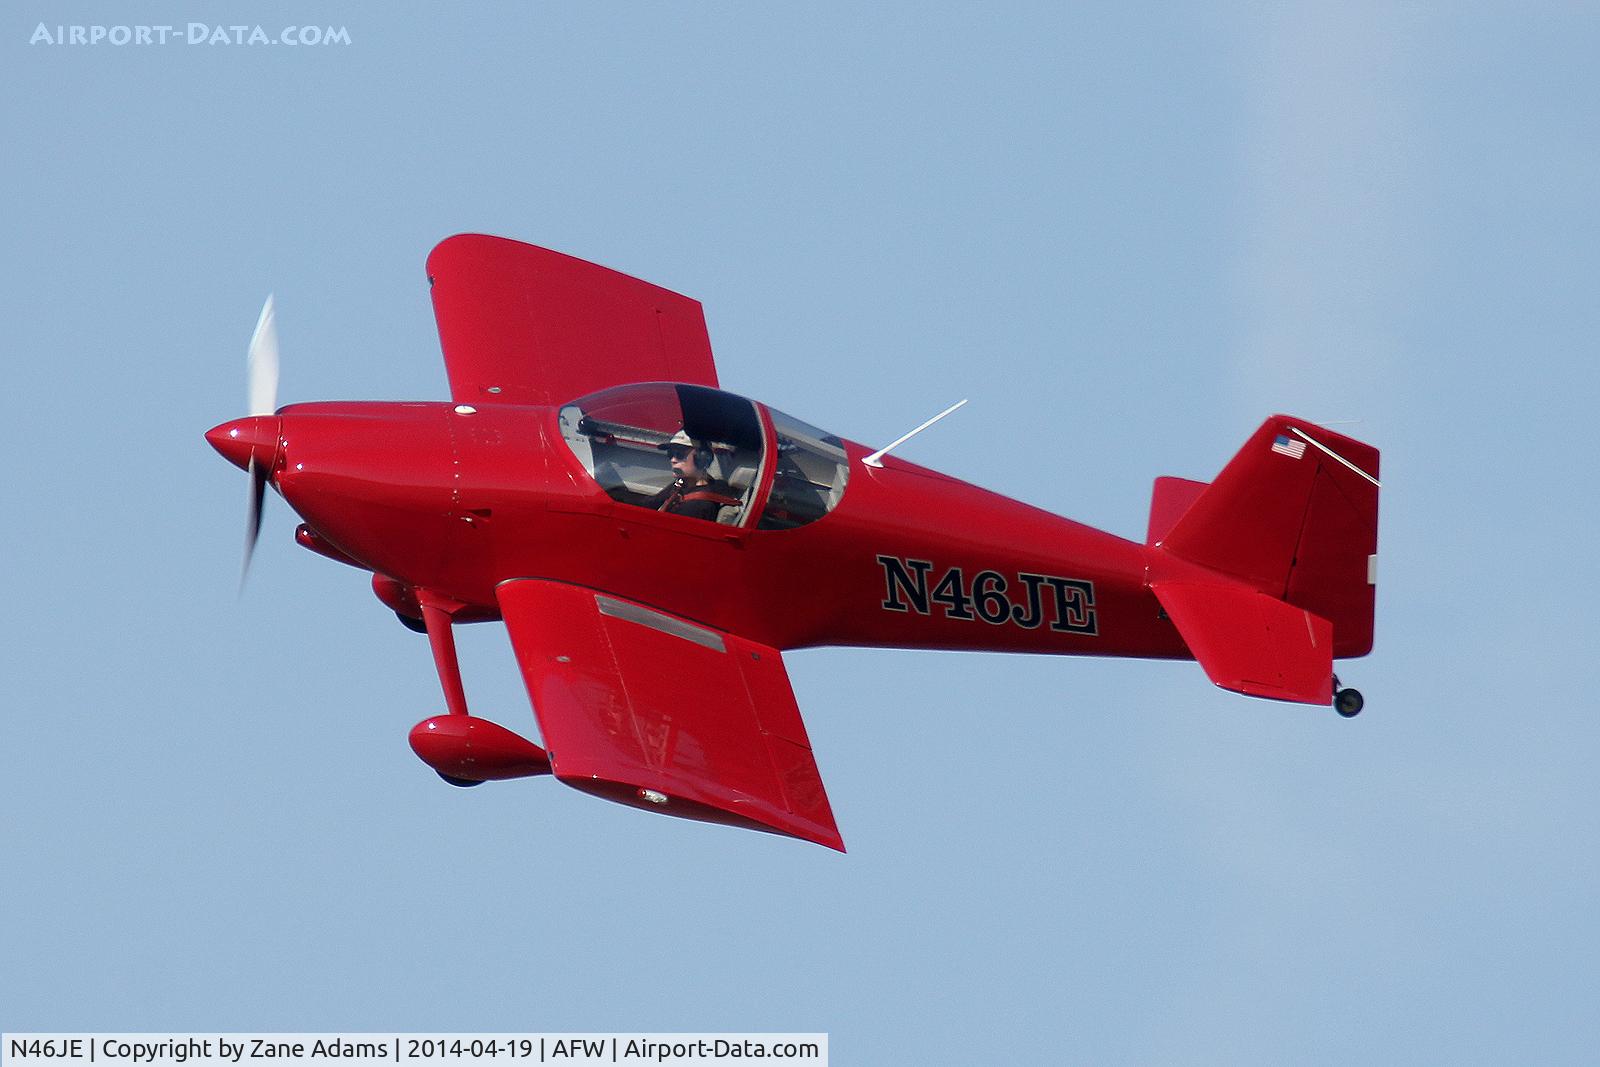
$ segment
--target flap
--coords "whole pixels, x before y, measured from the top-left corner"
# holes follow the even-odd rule
[[[1332,624],[1313,613],[1243,586],[1157,581],[1150,586],[1190,650],[1215,685],[1244,694],[1282,700],[1326,705],[1332,702]]]
[[[607,387],[642,381],[671,381],[717,387],[717,379],[701,305],[697,301],[621,273],[550,250],[497,237],[468,234],[448,238],[433,249],[426,264],[452,399],[459,403],[559,404]]]
[[[779,651],[618,597],[554,581],[525,579],[503,583],[496,593],[557,779],[605,798],[661,813],[776,832],[844,850]]]

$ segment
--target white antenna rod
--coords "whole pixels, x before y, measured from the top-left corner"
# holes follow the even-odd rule
[[[863,462],[868,466],[876,468],[882,468],[882,457],[898,446],[958,409],[967,403],[967,399],[963,399],[931,418],[885,447],[864,458]]]
[[[1353,463],[1295,427],[1288,427],[1292,432],[1339,462],[1357,474],[1376,487],[1381,489],[1381,483],[1371,475],[1364,471]]]

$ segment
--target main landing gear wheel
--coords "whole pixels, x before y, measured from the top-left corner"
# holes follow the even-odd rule
[[[1364,706],[1364,698],[1358,690],[1351,688],[1345,688],[1337,691],[1334,697],[1333,706],[1339,715],[1346,718],[1352,718],[1359,714]]]
[[[426,635],[427,631],[426,626],[423,620],[396,611],[395,614],[400,623],[413,632]]]
[[[484,784],[483,780],[465,779],[449,775],[442,772],[436,772],[443,781],[453,786],[464,788],[474,787]]]

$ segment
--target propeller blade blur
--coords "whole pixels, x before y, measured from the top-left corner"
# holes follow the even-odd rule
[[[272,415],[276,409],[279,369],[279,355],[275,319],[275,301],[270,293],[264,304],[250,342],[247,357],[247,394],[248,410],[251,416]],[[250,482],[245,543],[240,575],[240,592],[242,592],[262,524],[265,492],[272,465],[259,462],[252,447],[247,467]]]
[[[250,343],[247,359],[248,379],[248,412],[253,415],[269,415],[275,412],[279,373],[279,358],[275,319],[275,306],[273,296],[269,295],[263,307]]]
[[[258,464],[253,457],[249,461],[248,472],[250,479],[250,495],[248,503],[246,532],[240,578],[240,592],[242,593],[261,528],[265,493],[269,471]]]

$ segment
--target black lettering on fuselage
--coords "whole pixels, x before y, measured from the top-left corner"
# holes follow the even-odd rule
[[[1025,603],[1012,605],[1011,620],[1024,629],[1035,629],[1043,622],[1043,614],[1040,587],[1046,580],[1046,576],[1029,573],[1019,573],[1018,578],[1025,588]]]
[[[904,612],[914,611],[923,615],[930,615],[928,580],[928,575],[934,565],[930,561],[916,560],[902,560],[898,557],[879,555],[876,560],[884,567],[887,591],[882,606],[885,610]]]
[[[962,567],[949,567],[933,581],[934,564],[930,561],[879,555],[875,558],[884,569],[885,597],[881,605],[886,610],[932,616],[932,605],[938,605],[944,618],[960,621],[980,620],[994,626],[1013,624],[1025,630],[1038,629],[1050,615],[1050,631],[1094,636],[1098,634],[1094,586],[1091,581],[1029,572],[1018,572],[1015,582],[1022,588],[1015,601],[1007,594],[1014,584],[1005,574],[991,569],[979,570],[969,585]]]
[[[1093,584],[1086,581],[1046,576],[1045,580],[1055,594],[1055,617],[1051,624],[1051,630],[1094,635],[1097,631],[1094,609]]]
[[[1005,594],[1008,587],[1007,579],[1001,573],[986,569],[975,576],[972,585],[973,606],[979,618],[992,625],[1001,625],[1008,621],[1012,613],[1012,608]]]

